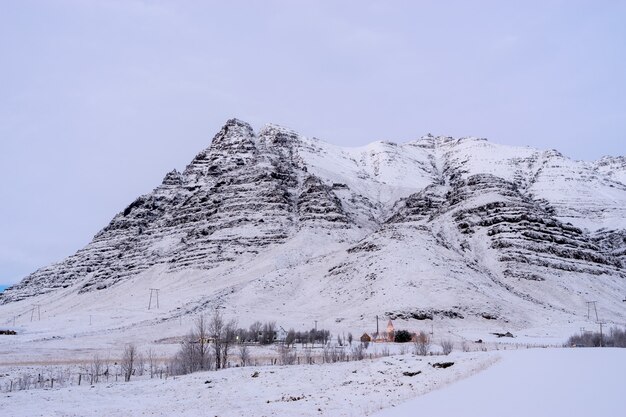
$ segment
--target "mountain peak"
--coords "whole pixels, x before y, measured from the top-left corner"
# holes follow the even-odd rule
[[[234,119],[229,119],[213,139],[210,148],[212,150],[218,150],[240,152],[252,151],[255,147],[254,142],[255,135],[252,126],[246,122],[233,118]]]

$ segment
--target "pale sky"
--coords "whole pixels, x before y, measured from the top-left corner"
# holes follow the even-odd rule
[[[156,187],[169,169],[182,169],[210,140],[228,118],[235,117],[248,121],[257,129],[267,122],[278,123],[338,145],[355,146],[382,139],[403,142],[429,133],[456,136],[481,136],[499,143],[557,149],[572,158],[590,160],[606,155],[625,155],[626,147],[626,1],[272,1],[0,0],[0,164],[4,173],[0,186],[0,283],[14,283],[37,268],[60,260],[84,246],[113,216],[140,195]]]

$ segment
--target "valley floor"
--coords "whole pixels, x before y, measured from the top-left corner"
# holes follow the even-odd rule
[[[175,378],[134,380],[128,383],[105,383],[50,389],[38,389],[0,394],[0,415],[13,417],[24,416],[297,416],[361,416],[374,414],[379,417],[424,415],[441,416],[492,416],[619,415],[622,408],[623,379],[626,374],[626,349],[573,349],[552,348],[478,352],[454,352],[448,356],[419,357],[408,354],[361,361],[319,365],[265,366],[226,369],[218,372],[204,372]],[[444,369],[431,366],[439,362],[455,362]]]

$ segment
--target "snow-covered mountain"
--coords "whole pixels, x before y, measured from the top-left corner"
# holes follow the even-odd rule
[[[138,198],[122,211],[83,249],[59,263],[38,270],[0,295],[0,309],[17,303],[25,308],[34,296],[58,313],[94,308],[101,299],[103,307],[134,292],[142,297],[137,305],[145,304],[148,287],[161,287],[164,300],[158,318],[127,314],[128,324],[139,319],[166,322],[197,311],[221,307],[243,318],[287,316],[304,321],[315,314],[339,322],[377,315],[417,320],[442,319],[456,322],[495,321],[531,325],[585,314],[587,300],[600,301],[604,319],[624,321],[626,310],[626,200],[626,158],[610,156],[595,162],[572,161],[556,151],[498,145],[479,138],[424,137],[402,144],[378,142],[359,148],[341,148],[272,124],[255,133],[249,124],[232,118],[223,126],[208,148],[199,153],[182,173],[173,170],[154,191]]]

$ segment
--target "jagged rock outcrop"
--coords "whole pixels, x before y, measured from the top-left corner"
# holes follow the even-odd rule
[[[6,293],[2,301],[17,300],[32,294],[43,293],[81,281],[82,290],[102,289],[157,264],[167,264],[172,271],[190,268],[206,269],[223,262],[233,262],[248,255],[254,255],[268,245],[281,243],[298,228],[312,222],[323,227],[349,228],[354,226],[331,187],[312,174],[306,172],[304,164],[298,160],[298,134],[283,128],[271,126],[261,131],[258,138],[247,123],[232,118],[214,138],[209,148],[199,153],[181,174],[175,170],[167,174],[161,185],[152,192],[138,198],[113,218],[110,224],[97,234],[89,245],[64,261],[36,271]]]

